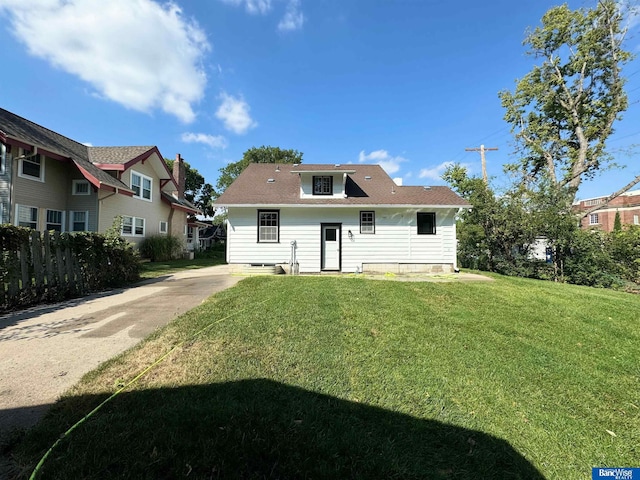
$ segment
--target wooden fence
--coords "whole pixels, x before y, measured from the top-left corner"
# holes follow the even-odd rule
[[[75,238],[73,234],[50,232],[29,231],[28,235],[23,235],[11,245],[0,245],[0,312],[37,303],[52,302],[79,296],[117,284],[123,284],[138,278],[139,269],[136,255],[131,255],[131,249],[123,248],[121,243],[116,245],[116,249],[107,246],[103,236],[93,233],[88,233]]]

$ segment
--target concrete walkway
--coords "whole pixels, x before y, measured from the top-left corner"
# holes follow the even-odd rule
[[[26,428],[34,425],[62,393],[73,385],[86,373],[105,361],[133,346],[158,328],[198,305],[212,294],[232,286],[243,278],[229,275],[227,265],[183,271],[168,277],[145,281],[132,288],[116,290],[53,305],[40,306],[0,317],[0,436],[13,428]]]

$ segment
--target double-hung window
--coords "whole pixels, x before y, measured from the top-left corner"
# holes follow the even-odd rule
[[[88,231],[88,215],[89,215],[87,211],[72,211],[70,215],[71,219],[71,231],[75,232],[84,231]]]
[[[168,222],[164,221],[160,221],[159,224],[159,233],[162,234],[167,234],[168,232]]]
[[[275,243],[279,242],[279,210],[258,210],[258,242],[263,243]]]
[[[150,201],[152,200],[152,179],[142,174],[132,171],[131,174],[131,186],[134,193],[134,197]]]
[[[333,195],[333,176],[313,176],[312,183],[313,181],[313,195]]]
[[[589,215],[589,224],[592,225],[598,225],[599,223],[599,214],[597,213],[593,213]]]
[[[129,236],[145,236],[145,218],[126,216],[122,216],[122,235]]]
[[[417,212],[417,234],[436,234],[436,216],[434,212]]]
[[[59,232],[63,232],[64,216],[64,212],[56,210],[47,209],[46,214],[47,217],[46,222],[46,230],[53,230]]]
[[[20,160],[18,176],[44,182],[44,157],[39,154],[32,154],[29,152],[25,152]]]
[[[360,211],[360,234],[375,234],[375,211]]]
[[[17,211],[16,220],[17,218],[17,225],[23,227],[27,227],[35,230],[38,226],[38,209],[35,207],[26,206],[22,205],[17,205],[16,209]]]

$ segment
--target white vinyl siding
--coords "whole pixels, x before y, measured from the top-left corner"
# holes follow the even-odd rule
[[[280,208],[279,223],[279,243],[256,243],[257,214],[255,208],[229,207],[228,212],[228,227],[227,232],[228,262],[234,264],[288,264],[291,252],[291,242],[295,240],[297,245],[296,254],[300,267],[300,272],[320,272],[320,253],[321,223],[334,223],[342,225],[342,271],[353,272],[364,263],[389,263],[448,264],[455,265],[456,256],[454,209],[436,209],[436,235],[417,235],[417,219],[415,211],[389,208],[375,210],[375,235],[360,233],[360,208],[306,208],[286,207]],[[347,237],[350,229],[354,238]]]

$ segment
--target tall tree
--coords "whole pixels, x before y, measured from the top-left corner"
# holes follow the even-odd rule
[[[221,174],[217,182],[216,187],[218,195],[222,193],[240,174],[250,163],[287,163],[291,164],[298,163],[302,163],[303,157],[303,153],[292,149],[283,150],[278,147],[265,146],[253,147],[244,152],[242,159],[236,162],[231,163],[219,170]]]
[[[465,167],[455,163],[447,168],[441,177],[460,195],[471,203],[473,208],[461,214],[461,220],[458,224],[458,252],[462,266],[506,273],[505,269],[517,266],[521,258],[526,258],[527,250],[535,240],[536,230],[533,217],[528,213],[523,202],[527,199],[520,190],[506,192],[501,195],[496,195],[489,185],[481,178],[469,176]]]
[[[188,162],[184,161],[185,171],[185,199],[189,201],[199,208],[206,217],[213,217],[215,213],[215,209],[212,204],[212,198],[214,194],[213,186],[205,181],[204,177],[195,168],[191,167]],[[165,161],[170,171],[173,171],[173,165],[175,160],[164,158]]]
[[[623,87],[625,82],[621,74],[622,68],[632,56],[622,48],[626,30],[622,27],[623,16],[615,0],[600,0],[594,8],[571,10],[565,5],[552,8],[543,16],[541,25],[527,35],[524,44],[529,46],[529,54],[542,62],[518,82],[514,92],[504,91],[500,93],[501,102],[506,111],[505,120],[511,124],[522,160],[509,168],[522,174],[525,183],[544,179],[552,188],[565,190],[569,205],[574,199],[582,180],[593,177],[609,159],[604,144],[613,131],[613,125],[627,106],[627,97]]]

